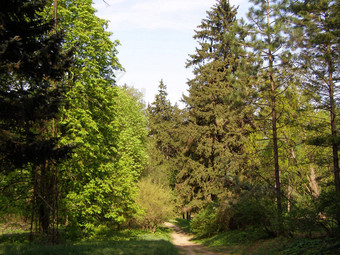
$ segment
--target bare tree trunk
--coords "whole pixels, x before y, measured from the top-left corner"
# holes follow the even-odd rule
[[[339,166],[338,146],[336,142],[337,135],[336,120],[336,113],[334,95],[334,86],[331,74],[328,75],[330,75],[329,79],[330,79],[329,93],[330,97],[330,109],[331,125],[332,143],[333,158],[334,178],[334,182],[336,191],[338,196],[340,196],[340,187]]]
[[[274,77],[274,57],[270,48],[268,51],[269,71],[271,90],[271,100],[272,122],[272,131],[273,147],[274,161],[275,183],[276,194],[277,212],[277,219],[279,226],[279,234],[281,234],[283,229],[282,220],[282,209],[281,194],[280,179],[279,158],[278,145],[277,126],[277,122],[276,99],[276,89]],[[270,26],[270,11],[269,0],[267,0],[267,23],[268,29]],[[271,45],[271,34],[267,34],[268,44]]]
[[[50,228],[49,227],[50,223],[50,219],[49,196],[50,191],[48,187],[49,187],[48,168],[49,168],[47,160],[44,165],[41,167],[40,178],[40,187],[38,195],[39,195],[39,200],[38,198],[39,204],[39,213],[40,231],[48,236]]]
[[[32,203],[31,218],[30,235],[30,242],[32,242],[34,238],[34,225],[35,213],[37,202],[37,198],[38,174],[38,167],[36,167],[34,168],[33,181],[34,185],[33,186],[33,192]]]

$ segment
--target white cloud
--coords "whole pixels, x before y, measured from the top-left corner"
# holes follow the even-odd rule
[[[169,1],[161,0],[132,0],[128,1],[124,0],[105,0],[110,5],[106,5],[102,0],[95,0],[95,7],[99,12],[100,17],[111,21],[110,24],[110,29],[114,31],[134,29],[136,28],[153,29],[164,29],[183,30],[196,28],[197,24],[204,16],[205,11],[209,9],[214,4],[215,0],[173,0]]]
[[[95,7],[99,12],[100,17],[111,21],[110,24],[110,30],[117,31],[136,29],[159,29],[184,30],[193,29],[200,24],[201,19],[205,17],[205,12],[211,8],[215,4],[216,0],[104,0],[95,0]],[[247,4],[248,0],[232,0],[230,4],[240,5],[240,9]]]
[[[163,13],[182,11],[196,11],[194,10],[200,9],[211,6],[215,1],[213,0],[173,0],[169,1],[159,0],[149,0],[147,1],[140,1],[134,5],[134,9],[150,11],[155,11]]]
[[[104,0],[94,0],[95,4],[94,6],[98,11],[97,15],[100,17],[110,21],[109,29],[122,42],[122,46],[118,49],[120,53],[118,56],[122,64],[126,69],[126,73],[121,79],[119,83],[122,84],[126,83],[144,91],[146,102],[153,102],[154,96],[158,89],[159,80],[163,78],[168,87],[169,97],[172,102],[179,100],[182,94],[185,93],[187,88],[186,83],[187,78],[191,76],[191,71],[184,68],[188,54],[193,53],[196,43],[192,38],[193,30],[200,24],[202,19],[206,17],[206,12],[215,4],[216,0]],[[249,5],[247,0],[230,0],[231,4],[236,5],[240,5],[239,11],[244,13],[246,9]]]

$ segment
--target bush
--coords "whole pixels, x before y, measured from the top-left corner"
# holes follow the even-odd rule
[[[158,226],[158,225],[171,218],[174,214],[174,205],[172,195],[170,189],[159,184],[155,184],[150,179],[144,179],[139,182],[139,192],[138,196],[137,201],[139,205],[144,212],[140,218],[138,222],[142,225],[143,229],[149,230],[155,232]]]
[[[327,233],[328,236],[334,236],[339,232],[339,228],[337,224],[337,218],[340,213],[340,201],[337,200],[337,197],[334,191],[323,191],[319,197],[314,198],[308,197],[304,197],[300,199],[296,202],[287,216],[286,219],[288,230],[291,232],[296,232],[308,234],[311,237],[314,233],[318,236],[323,233]]]
[[[193,219],[191,223],[191,231],[200,237],[206,237],[211,236],[219,232],[229,229],[230,220],[232,213],[232,208],[227,204],[222,203],[220,204],[214,203],[208,205],[197,214]]]
[[[340,229],[340,198],[336,192],[335,190],[332,190],[328,191],[322,192],[318,201],[317,207],[318,207],[319,214],[323,216],[323,225],[327,227],[328,229],[328,234],[332,235],[336,234],[339,235]]]
[[[272,222],[275,218],[273,210],[269,205],[265,205],[265,201],[257,200],[245,196],[239,199],[235,205],[233,205],[234,213],[232,217],[232,228],[243,229],[250,227],[254,228],[263,227],[266,229],[271,229],[273,222]]]
[[[191,222],[191,230],[192,232],[200,237],[203,237],[210,236],[217,233],[218,226],[217,225],[217,211],[214,205],[208,205],[207,207],[203,209],[196,215],[195,216]]]

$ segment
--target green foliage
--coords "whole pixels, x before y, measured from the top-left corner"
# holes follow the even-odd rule
[[[252,96],[251,84],[253,67],[251,63],[251,56],[242,45],[247,34],[244,26],[236,21],[237,9],[230,5],[228,1],[220,0],[207,13],[207,18],[202,20],[194,37],[199,42],[195,54],[191,55],[186,67],[193,67],[195,77],[188,82],[189,88],[189,96],[184,96],[184,100],[187,105],[188,115],[184,130],[186,140],[184,144],[184,155],[183,166],[177,174],[176,184],[176,191],[183,204],[183,208],[198,210],[207,204],[231,195],[228,189],[230,181],[239,178],[245,170],[245,161],[244,144],[250,129],[252,112],[250,103]]]
[[[181,134],[180,129],[182,123],[181,114],[182,116],[181,110],[175,105],[173,107],[167,97],[168,96],[165,83],[161,79],[159,86],[159,92],[155,95],[155,100],[152,104],[148,106],[149,130],[148,138],[149,152],[149,163],[144,174],[160,184],[174,187],[175,183],[174,179],[178,168],[177,164],[181,149],[180,138]]]
[[[238,229],[253,229],[254,231],[261,230],[268,235],[274,235],[278,227],[275,216],[275,208],[269,199],[265,197],[261,198],[256,198],[248,194],[242,194],[240,198],[239,198],[233,203],[228,202],[211,204],[204,208],[195,216],[191,222],[191,231],[199,237],[206,237],[214,235],[218,233]]]
[[[53,160],[57,161],[65,157],[68,151],[66,147],[56,147],[57,139],[48,134],[49,127],[46,123],[55,117],[60,109],[65,91],[65,84],[55,85],[55,82],[61,80],[65,75],[72,59],[70,51],[64,52],[62,48],[64,37],[62,33],[50,33],[52,28],[52,20],[46,19],[39,14],[48,4],[44,1],[22,1],[13,0],[3,3],[1,10],[0,37],[0,111],[1,124],[0,133],[1,172],[7,172],[17,168],[24,168],[28,163],[38,166],[42,164],[47,160]]]
[[[57,186],[56,181],[58,173],[56,166],[59,162],[67,157],[71,150],[70,144],[59,144],[60,139],[55,132],[55,119],[60,112],[63,104],[67,87],[66,83],[61,82],[67,75],[73,59],[72,49],[63,50],[64,38],[64,33],[52,31],[53,19],[43,17],[42,12],[48,5],[47,1],[13,1],[2,2],[0,28],[0,154],[1,190],[4,191],[1,196],[1,202],[7,203],[6,198],[14,199],[19,202],[9,203],[12,210],[17,206],[17,212],[27,209],[31,212],[32,219],[39,219],[36,224],[45,235],[55,236],[54,231],[57,197]]]
[[[275,210],[270,202],[265,200],[265,198],[259,199],[255,199],[252,197],[245,195],[243,195],[236,203],[233,207],[232,221],[233,227],[237,229],[254,228],[262,228],[266,230],[271,233],[271,234],[275,232],[273,226],[273,221],[275,221]]]
[[[54,255],[64,254],[77,255],[75,254],[90,255],[129,254],[129,255],[138,254],[143,254],[147,255],[152,254],[156,255],[159,254],[176,255],[178,254],[177,250],[169,240],[170,232],[162,228],[154,234],[152,234],[142,231],[131,230],[117,231],[107,231],[102,228],[101,230],[96,229],[95,241],[82,241],[78,242],[54,245],[54,246],[37,244],[15,243],[11,243],[9,240],[5,241],[0,237],[0,254],[7,255],[11,255],[30,254],[35,255],[39,254]],[[23,237],[27,238],[27,234]],[[18,239],[18,236],[14,236]]]
[[[340,250],[340,243],[339,241],[335,239],[331,239],[327,238],[328,239],[305,239],[289,240],[285,246],[281,247],[281,251],[283,254],[292,255],[304,254],[308,255],[329,254],[337,254]]]
[[[142,179],[139,183],[139,194],[137,200],[138,204],[144,212],[140,217],[139,221],[143,228],[151,231],[155,232],[158,226],[165,221],[170,219],[173,215],[174,211],[174,206],[172,194],[171,190],[167,187],[153,182],[149,179]]]
[[[147,123],[140,97],[132,89],[115,87],[115,78],[114,71],[122,68],[117,59],[117,47],[120,42],[110,40],[111,33],[107,32],[107,21],[98,18],[90,0],[58,0],[58,27],[65,32],[65,41],[63,45],[65,49],[74,48],[75,62],[70,71],[70,75],[62,81],[71,85],[66,94],[66,101],[58,120],[58,129],[62,144],[72,143],[76,148],[70,160],[60,165],[60,196],[62,200],[59,206],[60,210],[61,222],[71,224],[70,228],[74,228],[75,232],[80,228],[89,236],[95,231],[96,226],[108,224],[118,227],[129,219],[133,217],[138,210],[135,201],[137,193],[137,181],[145,165],[147,159],[145,149],[146,127]],[[47,16],[52,16],[53,10],[52,5],[43,12]]]
[[[338,106],[336,102],[339,88],[338,81],[340,77],[337,68],[340,62],[339,37],[340,18],[338,1],[330,0],[316,1],[312,0],[310,1],[296,1],[291,3],[290,10],[293,14],[292,19],[294,26],[291,36],[293,47],[298,50],[296,57],[296,64],[302,70],[305,78],[303,81],[304,89],[316,97],[315,105],[319,109],[323,109],[329,112],[330,121],[325,121],[330,128],[327,134],[322,135],[310,142],[321,145],[330,144],[332,149],[332,153],[334,180],[334,184],[338,197],[340,197],[340,182],[339,151],[338,143],[339,135],[338,136],[337,110]],[[337,221],[340,222],[340,217]]]
[[[324,220],[322,223],[330,230],[328,230],[331,235],[335,235],[334,234],[335,231],[338,236],[340,233],[340,229],[339,222],[337,222],[339,218],[340,212],[340,198],[337,193],[334,189],[330,189],[332,190],[325,191],[320,194],[320,197],[317,204],[317,212],[319,212],[319,215],[323,216],[324,213]]]
[[[205,209],[201,210],[199,214],[195,215],[191,222],[191,231],[199,237],[204,237],[213,235],[217,233],[220,226],[219,225],[217,221],[217,210],[216,205],[210,205],[205,208]]]
[[[337,238],[293,238],[295,239],[284,237],[272,238],[268,238],[267,233],[260,229],[250,229],[246,230],[232,230],[215,234],[208,237],[195,237],[195,241],[212,248],[217,252],[224,254],[233,254],[256,255],[273,255],[290,254],[295,255],[299,254],[304,255],[310,255],[325,254],[334,255],[339,254],[340,248],[340,244]]]
[[[72,188],[67,195],[67,202],[66,206],[69,211],[70,218],[75,224],[79,224],[91,232],[94,226],[105,222],[118,226],[125,222],[128,218],[132,218],[138,209],[134,202],[137,194],[137,180],[144,167],[146,160],[144,140],[146,136],[146,121],[141,104],[132,97],[127,90],[115,88],[105,90],[111,92],[111,96],[107,94],[111,101],[107,101],[108,107],[111,111],[105,112],[111,115],[109,118],[110,122],[103,123],[99,127],[99,119],[94,123],[96,131],[92,132],[91,128],[87,126],[90,122],[85,122],[83,128],[90,128],[79,137],[75,156],[64,166],[73,170],[68,173],[67,179],[77,175],[72,184]]]
[[[191,220],[186,219],[176,218],[174,222],[174,224],[178,226],[179,228],[180,226],[180,229],[186,233],[191,233]]]
[[[53,255],[65,254],[76,255],[98,255],[121,254],[131,255],[135,254],[142,255],[155,255],[159,254],[172,255],[177,255],[178,253],[176,248],[169,242],[164,240],[152,241],[135,240],[133,241],[123,241],[117,242],[113,241],[101,242],[94,242],[82,243],[71,245],[40,246],[33,246],[23,245],[11,247],[7,246],[3,249],[3,253],[0,254],[13,255],[38,255],[36,254]]]

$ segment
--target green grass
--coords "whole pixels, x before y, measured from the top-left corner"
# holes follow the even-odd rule
[[[170,241],[170,230],[164,227],[160,227],[155,234],[139,230],[129,230],[115,231],[104,228],[100,229],[90,239],[76,242],[66,242],[65,244],[53,245],[45,245],[28,242],[28,233],[0,235],[0,254],[3,255],[73,255],[115,255],[126,254],[151,255],[155,254],[174,255],[178,254],[177,250]]]
[[[167,254],[169,255],[178,254],[177,251],[170,242],[163,240],[158,240],[154,241],[148,240],[132,240],[128,241],[96,241],[89,242],[89,241],[72,244],[48,246],[24,244],[12,246],[6,245],[0,248],[0,254],[13,255],[56,255],[65,254],[69,255],[73,254],[82,255],[89,255],[134,254],[146,255],[151,254]]]
[[[176,219],[172,221],[175,225],[179,226],[183,231],[183,232],[187,233],[191,233],[190,220],[178,218],[176,218]]]
[[[218,234],[208,238],[201,238],[196,240],[206,246],[214,248],[217,251],[233,254],[256,255],[334,255],[340,255],[340,241],[335,238],[320,238],[316,239],[302,238],[290,238],[286,237],[270,238],[265,237],[264,233],[253,231],[244,231],[234,230]]]
[[[250,255],[340,255],[340,239],[334,238],[291,238],[285,237],[269,238],[265,232],[260,229],[255,229],[253,230],[248,230],[244,231],[240,230],[234,230],[216,234],[209,237],[195,237],[193,240],[213,249],[218,252],[227,254]],[[180,227],[186,232],[190,233],[190,222],[182,219],[177,219],[173,223]]]

